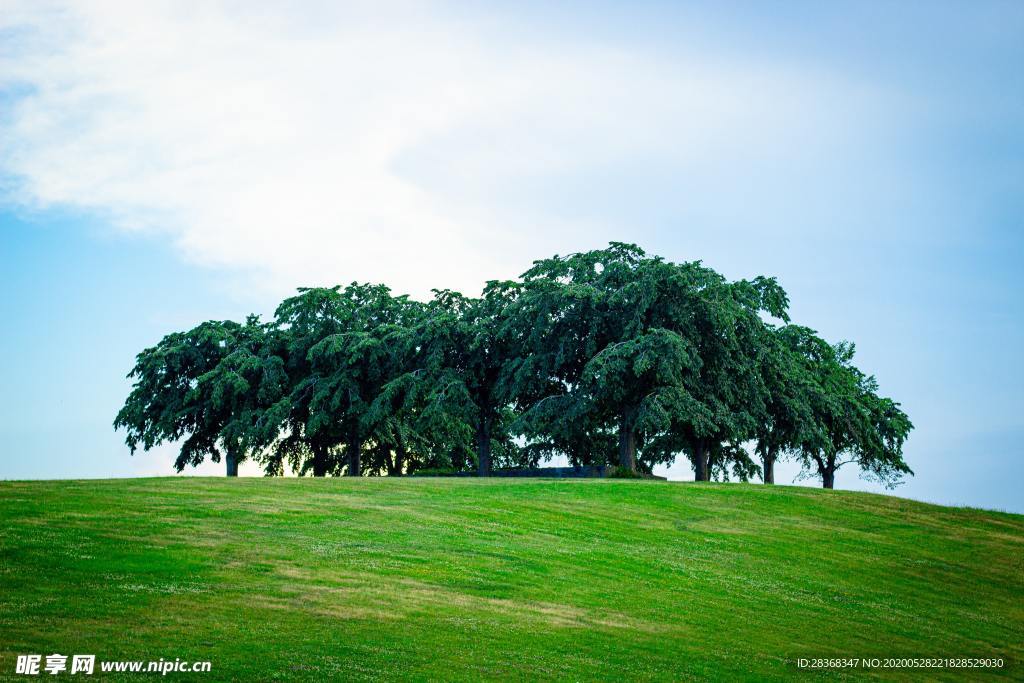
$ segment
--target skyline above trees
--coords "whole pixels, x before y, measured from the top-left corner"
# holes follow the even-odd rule
[[[787,294],[773,277],[730,281],[700,262],[672,263],[627,243],[611,243],[607,248],[538,260],[518,280],[489,282],[479,298],[439,289],[427,303],[394,294],[386,286],[354,283],[346,287],[301,289],[277,308],[273,321],[209,321],[185,333],[173,333],[137,356],[133,389],[114,422],[133,452],[167,442],[181,442],[176,468],[224,459],[229,477],[245,459],[260,463],[267,475],[392,475],[441,470],[489,475],[495,467],[532,467],[557,455],[576,465],[606,465],[623,475],[647,472],[685,457],[699,480],[760,479],[773,484],[775,463],[789,458],[831,489],[837,469],[854,463],[866,477],[890,487],[912,473],[901,454],[912,424],[896,402],[878,394],[878,382],[853,366],[853,343],[829,344],[809,328],[790,323]]]

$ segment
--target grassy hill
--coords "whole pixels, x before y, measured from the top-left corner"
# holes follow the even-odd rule
[[[842,677],[858,672],[813,673],[796,669],[800,657],[1003,657],[1002,671],[872,671],[869,675],[890,678],[1024,677],[1024,516],[928,505],[892,497],[801,488],[635,481],[415,479],[242,480],[174,479],[0,483],[0,678],[14,678],[16,653],[96,654],[98,660],[210,660],[212,671],[193,680],[462,679],[537,680]]]

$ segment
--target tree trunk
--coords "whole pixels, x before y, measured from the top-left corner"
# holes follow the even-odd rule
[[[709,467],[710,449],[705,442],[697,442],[694,449],[694,459],[695,481],[710,481],[710,476]]]
[[[763,469],[762,474],[763,484],[774,484],[774,464],[776,457],[773,452],[769,451],[762,458]]]
[[[823,488],[828,489],[834,489],[834,480],[835,472],[834,468],[826,468],[822,473],[822,478]]]
[[[823,457],[816,455],[814,457],[815,461],[818,466],[822,479],[823,488],[830,489],[834,489],[834,480],[836,468],[836,458],[835,454],[827,454]]]
[[[328,463],[328,458],[327,449],[321,446],[314,447],[313,462],[313,477],[322,477],[326,476]]]
[[[630,471],[636,471],[636,433],[631,421],[631,413],[624,413],[620,416],[619,433],[619,466]]]
[[[492,467],[491,456],[491,421],[487,418],[481,418],[478,428],[478,476],[490,476]]]
[[[226,471],[226,477],[238,477],[238,462],[235,456],[231,453],[225,453]]]
[[[347,450],[348,452],[348,467],[347,476],[361,476],[361,448],[362,444],[359,438],[352,434],[349,439]]]

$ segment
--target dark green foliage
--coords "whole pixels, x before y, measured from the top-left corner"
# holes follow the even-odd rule
[[[767,334],[761,313],[786,319],[787,296],[773,279],[731,282],[698,262],[675,264],[647,255],[635,245],[614,243],[607,249],[538,261],[524,276],[524,292],[517,303],[517,315],[530,355],[523,361],[518,377],[527,399],[522,423],[528,436],[554,436],[547,448],[557,443],[572,447],[610,433],[617,434],[617,463],[623,467],[649,472],[654,465],[672,462],[681,451],[692,460],[698,479],[733,476],[745,480],[757,471],[744,449],[732,446],[752,438],[764,412],[769,393],[759,370],[767,351],[763,337]],[[566,454],[574,461],[584,462],[571,451]]]
[[[286,378],[280,358],[266,353],[265,328],[256,317],[250,317],[243,326],[227,320],[206,322],[187,332],[168,335],[159,344],[140,353],[129,377],[136,380],[132,391],[114,422],[115,428],[124,428],[127,433],[126,442],[133,452],[140,445],[146,450],[165,442],[182,441],[175,465],[179,472],[187,465],[198,465],[208,455],[217,463],[224,454],[229,475],[237,474],[237,464],[262,448],[268,437],[261,419],[265,408],[281,397],[286,388]]]
[[[520,354],[520,345],[506,324],[510,306],[518,296],[519,286],[515,283],[494,281],[488,284],[481,298],[473,299],[448,290],[437,290],[414,333],[421,360],[415,378],[423,393],[426,404],[422,431],[433,444],[446,443],[447,464],[460,468],[474,461],[479,474],[488,475],[495,462],[502,465],[523,462],[508,427],[514,418],[510,411],[511,393],[511,361]]]
[[[371,406],[389,380],[405,369],[407,357],[413,352],[405,331],[415,315],[414,306],[406,297],[393,297],[383,285],[352,285],[342,292],[343,329],[318,340],[307,353],[311,371],[308,379],[310,396],[310,416],[307,426],[310,433],[340,434],[347,475],[359,476],[363,473],[362,452],[372,437],[383,439],[388,446],[402,435],[385,418],[371,413]]]
[[[799,448],[811,427],[811,392],[814,386],[813,369],[808,366],[803,350],[814,338],[814,331],[795,325],[788,325],[780,328],[767,327],[762,338],[766,349],[761,357],[760,374],[767,390],[765,409],[755,429],[755,450],[762,463],[762,478],[765,483],[774,483],[774,464]]]
[[[613,243],[608,249],[537,261],[524,275],[524,292],[517,302],[514,318],[527,351],[517,367],[516,382],[524,414],[520,422],[525,434],[547,451],[561,447],[574,464],[602,464],[611,460],[631,470],[638,468],[637,452],[646,436],[666,427],[691,399],[682,380],[699,362],[690,339],[679,333],[685,314],[680,305],[679,267],[647,256],[637,246]],[[640,468],[649,469],[656,461],[640,461]]]
[[[814,335],[808,335],[803,346],[804,360],[811,385],[809,396],[811,416],[801,436],[797,453],[806,472],[812,472],[821,477],[824,488],[833,488],[836,471],[845,464],[856,463],[866,476],[890,488],[898,484],[904,474],[913,474],[902,458],[902,447],[913,426],[896,402],[877,394],[878,384],[874,377],[866,375],[851,364],[856,347],[847,341],[832,346]]]
[[[304,289],[278,306],[273,322],[207,322],[188,332],[172,334],[137,357],[134,388],[114,424],[127,430],[127,445],[147,449],[164,442],[182,442],[177,468],[225,456],[230,475],[245,458],[261,462],[267,474],[376,475],[439,471],[490,473],[493,468],[529,468],[560,454],[576,465],[614,465],[619,475],[645,473],[684,454],[700,479],[772,480],[775,461],[792,456],[831,487],[837,468],[854,461],[868,477],[891,486],[910,471],[901,455],[911,424],[896,402],[878,395],[876,381],[852,366],[852,344],[829,345],[808,328],[788,324],[786,293],[773,278],[730,281],[699,262],[671,263],[630,244],[612,243],[608,248],[537,261],[518,281],[490,281],[478,299],[439,289],[426,304],[393,294],[383,284]]]

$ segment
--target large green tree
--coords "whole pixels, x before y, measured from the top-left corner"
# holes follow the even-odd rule
[[[208,456],[215,462],[225,459],[227,476],[237,476],[238,464],[259,454],[268,444],[267,433],[260,422],[266,407],[286,392],[287,383],[282,360],[274,355],[266,343],[266,328],[252,315],[244,324],[227,321],[208,321],[186,332],[167,335],[157,345],[141,352],[129,377],[135,380],[132,391],[114,421],[115,428],[124,428],[127,433],[126,442],[133,453],[140,445],[145,451],[165,442],[181,442],[175,466],[179,472],[189,465],[199,465]]]
[[[737,446],[754,437],[757,426],[766,414],[769,391],[761,371],[766,348],[764,314],[787,321],[788,298],[774,279],[761,277],[731,282],[709,269],[690,270],[688,318],[685,330],[697,350],[700,363],[695,373],[688,377],[688,389],[695,402],[686,406],[687,410],[676,415],[666,439],[670,445],[680,445],[690,460],[697,480],[709,480],[717,473],[725,478],[729,469],[741,479],[747,479],[755,470],[746,450]]]
[[[539,260],[517,281],[491,281],[478,299],[441,289],[427,304],[392,294],[386,286],[354,283],[346,287],[303,289],[280,304],[270,325],[251,317],[243,324],[215,320],[167,337],[137,357],[132,392],[115,421],[132,449],[180,440],[177,468],[224,456],[230,475],[244,458],[260,460],[267,474],[283,474],[286,466],[300,474],[400,474],[438,466],[490,474],[494,465],[531,465],[563,453],[573,464],[607,464],[647,472],[682,455],[690,460],[698,480],[761,477],[770,484],[778,458],[793,456],[831,488],[837,468],[855,461],[867,475],[890,485],[909,472],[901,448],[912,426],[898,404],[877,394],[877,382],[852,366],[853,345],[829,345],[807,328],[788,324],[787,295],[773,278],[731,281],[699,262],[671,263],[630,244],[611,243],[608,248]],[[759,465],[744,447],[753,441]]]
[[[687,339],[679,334],[672,318],[679,312],[668,300],[672,297],[665,283],[675,275],[675,267],[657,258],[649,258],[635,245],[613,243],[606,249],[538,260],[523,276],[523,292],[516,302],[510,322],[519,330],[526,352],[516,363],[514,387],[525,414],[520,421],[533,444],[562,445],[571,459],[579,459],[574,447],[597,442],[608,432],[617,434],[617,459],[619,466],[635,471],[642,430],[655,431],[675,403],[688,400],[679,375],[696,362]]]
[[[284,300],[276,309],[273,327],[273,340],[283,358],[288,378],[288,392],[268,408],[264,421],[268,429],[278,435],[265,463],[267,474],[283,474],[286,463],[295,473],[321,476],[339,472],[342,467],[339,454],[345,435],[342,425],[323,420],[314,406],[314,397],[322,378],[314,370],[310,355],[311,349],[323,339],[348,329],[351,315],[349,302],[338,287],[325,288],[302,288],[297,295]]]
[[[505,281],[489,282],[480,298],[471,298],[450,290],[436,290],[415,331],[420,357],[415,379],[421,387],[427,404],[424,414],[431,433],[447,435],[451,440],[448,448],[452,466],[459,467],[469,438],[472,442],[476,469],[482,477],[490,474],[496,457],[501,462],[514,461],[518,450],[509,431],[511,394],[511,362],[521,354],[520,342],[505,323],[512,303],[518,297],[519,285]]]
[[[913,473],[902,457],[903,446],[913,426],[909,419],[896,402],[878,395],[878,384],[874,377],[866,375],[853,365],[855,346],[846,341],[832,345],[812,335],[803,348],[813,382],[811,394],[811,417],[798,451],[805,472],[814,472],[820,477],[824,488],[833,488],[837,470],[848,464],[856,464],[865,476],[891,488],[899,483],[904,475]]]
[[[343,322],[339,331],[323,336],[310,347],[307,356],[310,374],[305,381],[305,389],[309,394],[307,431],[314,435],[323,432],[343,436],[341,443],[346,474],[357,477],[363,474],[363,449],[370,444],[376,417],[371,410],[374,401],[388,383],[401,373],[403,363],[395,357],[395,350],[406,345],[408,326],[415,323],[418,307],[405,296],[393,296],[385,285],[352,284],[339,293]],[[377,431],[378,439],[384,431]]]
[[[588,424],[590,434],[613,428],[618,436],[618,464],[624,468],[649,470],[654,464],[671,461],[682,451],[691,459],[698,479],[709,479],[714,468],[730,465],[743,476],[750,472],[748,455],[731,445],[751,437],[764,408],[767,391],[758,369],[763,353],[764,313],[785,319],[787,298],[774,279],[731,282],[698,262],[675,264],[646,254],[635,245],[612,243],[609,248],[538,261],[523,277],[523,294],[516,303],[516,320],[524,332],[529,355],[521,360],[516,383],[530,398],[523,420],[535,433],[546,434],[554,441],[569,442]]]
[[[386,286],[353,283],[347,287],[307,288],[282,303],[276,311],[273,340],[285,362],[290,389],[284,397],[269,408],[262,423],[278,435],[265,464],[268,474],[282,474],[286,463],[296,472],[324,476],[330,474],[400,474],[406,470],[419,444],[409,426],[419,410],[414,394],[384,396],[389,381],[405,372],[415,356],[415,341],[409,334],[423,306],[404,297],[394,297]]]
[[[403,299],[405,308],[388,333],[383,357],[377,357],[383,382],[366,412],[363,423],[373,444],[371,450],[371,473],[404,474],[425,468],[440,469],[463,469],[473,458],[472,410],[466,401],[451,400],[453,395],[461,395],[457,378],[449,367],[435,360],[436,332],[455,328],[461,321],[460,317],[450,317],[433,302],[425,304]]]
[[[809,366],[807,348],[815,342],[813,330],[796,325],[788,325],[780,327],[765,326],[760,372],[766,391],[764,411],[756,423],[754,432],[755,450],[761,462],[762,480],[767,484],[775,484],[774,467],[779,460],[796,451],[807,436],[812,420],[811,401],[814,384],[813,368]]]

